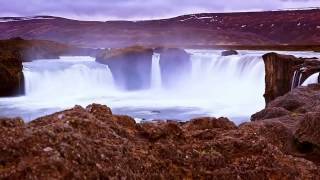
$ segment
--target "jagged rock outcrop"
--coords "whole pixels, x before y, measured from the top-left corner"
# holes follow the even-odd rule
[[[266,75],[265,80],[266,88],[264,96],[265,98],[266,104],[267,104],[278,97],[283,95],[290,91],[292,86],[292,80],[294,73],[294,67],[298,65],[303,63],[302,59],[295,58],[294,56],[285,55],[281,55],[276,53],[269,53],[262,56],[265,64],[265,69]]]
[[[113,75],[115,82],[120,88],[128,90],[136,90],[145,89],[150,87],[151,77],[151,71],[153,51],[152,49],[142,47],[138,46],[130,47],[126,48],[106,50],[98,55],[97,54],[96,60],[97,62],[108,65]]]
[[[289,93],[269,103],[267,108],[253,115],[251,119],[252,121],[267,122],[279,122],[289,130],[294,137],[294,145],[299,155],[320,164],[320,143],[319,139],[320,133],[320,120],[320,116],[319,112],[320,108],[320,84],[314,84],[307,87],[300,87],[293,90]]]
[[[238,52],[235,50],[229,50],[221,52],[221,56],[225,56],[238,55]]]
[[[152,179],[214,179],[218,177],[224,179],[317,179],[320,175],[319,166],[313,162],[300,157],[292,153],[293,134],[281,122],[263,121],[250,122],[237,126],[226,118],[200,118],[194,119],[189,122],[154,122],[138,124],[132,118],[127,116],[113,115],[110,109],[106,106],[94,104],[84,108],[77,106],[71,109],[40,118],[25,125],[21,119],[0,119],[0,179],[31,179],[35,178],[76,179],[108,179],[117,178]]]
[[[176,48],[161,48],[156,50],[160,55],[160,63],[162,82],[163,86],[169,88],[176,85],[180,83],[184,80],[189,78],[191,74],[192,65],[191,63],[190,56],[185,50]]]
[[[0,97],[20,95],[24,93],[24,76],[22,70],[23,68],[21,58],[18,54],[14,55],[2,54],[0,51]]]

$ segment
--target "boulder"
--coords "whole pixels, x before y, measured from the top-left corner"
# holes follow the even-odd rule
[[[239,53],[235,50],[227,50],[222,52],[221,51],[221,56],[225,56],[238,55]]]
[[[162,82],[163,86],[169,88],[170,88],[177,85],[176,84],[182,83],[182,82],[190,77],[191,73],[192,64],[191,63],[190,56],[186,51],[182,49],[172,48],[162,48],[156,50],[160,55],[160,63]]]
[[[319,136],[320,116],[319,112],[320,106],[320,84],[315,84],[304,87],[299,87],[269,103],[267,108],[255,114],[251,118],[251,120],[257,122],[276,122],[280,123],[289,130],[294,137],[294,139],[292,142],[294,147],[291,151],[291,153],[296,154],[312,161],[318,163],[320,162],[320,145]]]
[[[97,54],[96,60],[97,62],[108,65],[113,75],[115,82],[119,88],[126,90],[137,90],[146,89],[150,88],[151,76],[151,71],[153,51],[152,49],[142,47],[138,46],[133,46],[135,47],[131,47],[119,49],[106,50],[98,55]]]
[[[318,112],[309,112],[311,113],[307,113],[297,126],[297,130],[295,132],[295,137],[301,148],[302,147],[307,148],[302,150],[307,151],[314,153],[318,153],[317,154],[319,158],[317,159],[320,160],[320,113]]]

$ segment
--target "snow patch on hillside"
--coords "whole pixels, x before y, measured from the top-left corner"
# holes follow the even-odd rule
[[[21,21],[36,20],[43,20],[56,19],[53,17],[37,16],[33,17],[2,17],[0,18],[0,22],[12,22]]]

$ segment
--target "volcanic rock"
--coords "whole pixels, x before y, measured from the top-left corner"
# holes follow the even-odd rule
[[[151,77],[151,71],[153,51],[152,49],[146,48],[139,46],[134,46],[132,47],[117,49],[106,50],[97,55],[96,61],[100,63],[108,65],[113,75],[115,82],[120,88],[128,90],[137,90],[146,89],[150,87]]]
[[[9,55],[2,55],[0,52],[0,97],[9,96],[13,96],[20,95],[24,93],[24,78],[22,70],[23,68],[21,60],[21,56],[20,58],[19,55],[10,57],[7,56]]]
[[[258,179],[262,178],[271,179],[317,179],[320,175],[319,167],[311,161],[291,154],[292,150],[293,134],[282,124],[278,122],[260,121],[242,124],[238,127],[226,118],[199,118],[186,122],[153,122],[137,124],[129,116],[113,115],[107,106],[94,104],[84,108],[77,106],[72,109],[37,119],[25,125],[20,119],[11,120],[7,119],[0,120],[0,179],[32,179],[36,178],[75,179],[112,179],[117,178],[154,179],[203,179],[216,179]]]
[[[294,67],[299,64],[303,64],[303,60],[295,58],[294,56],[282,55],[274,53],[269,53],[262,56],[265,64],[265,69],[266,75],[265,79],[266,87],[265,93],[264,95],[266,103],[267,104],[278,97],[283,95],[290,91],[292,86],[292,79],[295,71],[293,67]]]
[[[319,124],[320,114],[318,113],[320,109],[320,85],[310,85],[307,87],[300,87],[293,90],[287,94],[269,103],[267,108],[257,113],[252,116],[251,120],[255,121],[264,122],[278,122],[288,129],[294,137],[294,146],[297,152],[301,154],[299,155],[320,164],[320,158],[319,129]]]

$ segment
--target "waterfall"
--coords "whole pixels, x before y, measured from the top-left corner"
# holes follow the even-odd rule
[[[163,84],[161,76],[160,55],[155,53],[150,64],[151,73],[141,73],[141,79],[150,79],[151,86],[150,89],[127,90],[120,89],[116,84],[115,79],[108,66],[94,62],[94,58],[67,57],[57,60],[42,60],[25,63],[23,72],[25,77],[26,91],[26,96],[13,99],[0,99],[0,103],[13,109],[7,108],[7,112],[1,111],[0,115],[4,113],[17,115],[29,119],[45,115],[46,113],[73,107],[75,104],[85,106],[92,103],[106,104],[111,107],[115,113],[127,114],[137,118],[154,119],[179,119],[186,120],[195,117],[203,116],[228,117],[238,123],[249,120],[250,115],[264,108],[264,87],[265,69],[261,54],[253,52],[243,52],[238,55],[224,57],[219,54],[221,52],[201,50],[187,50],[191,57],[191,69],[186,72],[185,78],[178,77],[173,73],[170,78],[173,83],[173,87],[167,88]],[[181,66],[175,65],[178,73]],[[151,77],[143,77],[147,75]],[[46,109],[50,111],[44,111]]]
[[[214,107],[213,103],[219,104],[222,106],[229,106],[228,111],[236,116],[242,114],[242,112],[249,111],[252,113],[260,108],[263,108],[264,104],[264,100],[263,96],[265,88],[265,70],[263,61],[261,55],[250,54],[246,55],[240,55],[223,57],[216,53],[200,52],[192,52],[191,60],[192,62],[192,77],[187,86],[183,86],[189,93],[189,97],[191,98],[195,96],[201,97],[202,95],[207,102],[208,107]],[[222,115],[227,112],[224,110],[217,114]]]
[[[154,53],[152,57],[152,70],[151,87],[153,89],[161,89],[162,82],[161,77],[160,60],[160,54],[156,53]]]
[[[51,97],[52,99],[59,98],[76,98],[90,96],[97,96],[105,94],[105,91],[112,90],[114,87],[113,79],[110,71],[107,66],[98,64],[91,59],[84,60],[83,58],[79,58],[79,61],[70,61],[66,58],[58,60],[40,60],[29,63],[25,63],[23,72],[25,77],[26,96],[30,96],[34,98],[47,99]],[[73,60],[78,58],[74,57]]]

